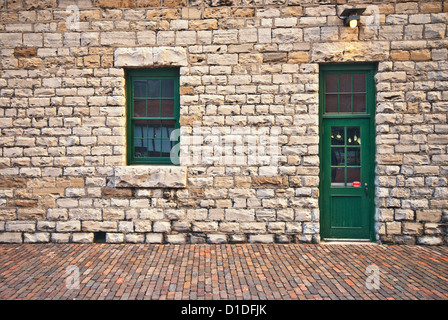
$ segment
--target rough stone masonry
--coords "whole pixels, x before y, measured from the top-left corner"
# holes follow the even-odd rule
[[[376,96],[375,217],[377,240],[386,243],[438,245],[448,243],[448,42],[447,37],[448,1],[410,1],[338,0],[340,10],[354,6],[367,7],[358,29],[346,28],[336,15],[335,0],[0,0],[0,243],[68,242],[89,243],[105,237],[107,243],[133,243],[320,242],[319,176],[319,65],[323,63],[374,62],[378,65],[375,81]],[[264,129],[268,139],[275,134],[278,144],[278,162],[274,166],[263,161],[250,164],[215,163],[203,165],[182,163],[178,166],[126,166],[126,117],[125,72],[128,68],[178,67],[180,71],[180,111],[181,141],[185,141],[197,125],[207,132],[238,134],[238,130]],[[213,141],[204,141],[196,145],[182,145],[181,153],[206,152],[213,147]]]

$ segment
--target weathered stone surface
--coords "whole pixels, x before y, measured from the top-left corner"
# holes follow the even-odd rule
[[[45,243],[50,241],[50,233],[46,232],[37,232],[35,233],[24,233],[23,238],[23,242],[26,243]]]
[[[22,233],[18,232],[0,232],[0,243],[22,243]]]
[[[187,66],[187,58],[186,49],[182,47],[155,47],[153,50],[153,60],[155,65],[162,66]]]
[[[145,242],[148,243],[163,243],[163,234],[161,233],[147,233],[146,235]]]
[[[167,236],[166,234],[166,239],[167,243],[174,244],[184,244],[187,242],[186,235],[182,234],[168,234]]]
[[[347,62],[362,61],[378,61],[387,60],[389,56],[390,45],[389,42],[383,41],[371,42],[365,41],[363,42],[342,42],[320,43],[314,43],[312,47],[311,56],[312,61],[317,62],[339,62],[343,61]]]
[[[249,235],[249,242],[254,243],[273,243],[274,241],[274,235],[272,234],[253,234]]]
[[[104,8],[133,8],[134,6],[135,1],[133,0],[98,0],[98,3],[99,7]]]
[[[207,237],[207,242],[210,243],[214,244],[227,243],[227,235],[223,234],[209,234]]]
[[[124,241],[124,234],[122,233],[106,233],[106,243],[123,243]]]
[[[94,234],[92,233],[87,233],[82,232],[78,233],[73,233],[72,236],[72,242],[77,243],[93,243],[94,238]]]
[[[179,166],[158,166],[154,167],[146,166],[129,166],[125,167],[116,167],[114,170],[113,182],[115,187],[131,187],[154,188],[182,188],[186,187],[186,180],[187,172],[185,167]]]
[[[153,47],[139,47],[137,48],[119,48],[115,50],[114,55],[114,67],[146,67],[154,65],[153,58]]]

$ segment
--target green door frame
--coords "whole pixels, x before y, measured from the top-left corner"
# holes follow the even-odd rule
[[[369,194],[368,201],[369,241],[376,242],[377,235],[375,229],[375,207],[374,202],[375,188],[374,184],[375,172],[375,156],[376,152],[375,143],[375,104],[376,106],[374,75],[377,68],[377,64],[332,64],[330,65],[320,65],[319,76],[319,155],[320,159],[319,172],[320,183],[319,188],[320,227],[321,233],[325,233],[326,214],[325,210],[329,210],[324,198],[324,170],[323,165],[324,147],[329,147],[324,144],[324,123],[326,119],[335,119],[334,123],[339,123],[338,119],[353,120],[348,122],[352,122],[357,119],[366,119],[369,123],[369,166],[370,174],[368,180]],[[325,113],[325,75],[330,74],[352,74],[361,72],[366,74],[366,113]]]

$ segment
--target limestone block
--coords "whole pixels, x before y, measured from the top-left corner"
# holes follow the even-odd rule
[[[152,228],[151,227],[151,221],[145,220],[137,220],[139,221],[134,221],[135,229],[136,232],[150,232]]]
[[[68,243],[70,240],[70,233],[52,233],[51,236],[51,242],[54,243]]]
[[[225,220],[230,221],[253,221],[254,219],[254,210],[252,209],[240,209],[228,208],[230,209],[225,209]]]
[[[145,235],[143,234],[126,234],[125,238],[127,243],[143,243],[145,240]]]
[[[171,230],[171,226],[170,222],[161,221],[158,221],[154,222],[152,227],[152,231],[157,232],[170,232]],[[150,231],[149,229],[148,231]]]
[[[163,234],[161,233],[147,233],[146,235],[145,242],[148,243],[163,243]]]
[[[438,237],[434,236],[429,236],[423,236],[418,238],[417,240],[417,244],[426,245],[438,245],[442,244],[442,239]]]
[[[210,243],[214,244],[225,243],[227,242],[227,236],[224,234],[208,234],[207,237],[207,242]]]
[[[172,235],[167,235],[166,238],[167,243],[174,244],[185,244],[186,242],[186,235],[184,234],[170,234]]]
[[[0,243],[22,243],[22,233],[18,232],[4,232],[0,233]]]
[[[164,66],[188,66],[187,58],[186,49],[182,47],[155,47],[153,50],[153,58],[154,64]]]
[[[6,231],[19,232],[34,232],[35,230],[35,222],[33,221],[8,221],[10,222],[6,222]]]
[[[80,231],[81,229],[81,222],[79,221],[60,221],[56,223],[56,231],[59,232],[65,232]]]
[[[92,233],[87,233],[81,232],[83,233],[73,233],[72,238],[72,242],[77,243],[93,243],[94,239],[94,234]]]
[[[182,188],[186,187],[186,182],[187,172],[186,167],[178,166],[125,166],[121,167],[116,167],[112,178],[114,187],[130,187],[153,188]]]
[[[97,232],[98,231],[117,231],[117,222],[113,221],[82,221],[82,230],[85,231]]]
[[[49,242],[50,240],[50,233],[46,232],[38,232],[34,233],[24,233],[24,243],[38,243]]]
[[[115,50],[114,55],[114,67],[140,67],[149,66],[153,65],[153,47],[139,47],[137,48],[119,48]]]
[[[249,235],[249,242],[254,243],[273,243],[274,241],[274,234],[258,234],[260,235],[255,234],[253,235]]]
[[[368,41],[362,42],[337,42],[313,43],[311,54],[313,62],[327,62],[331,61],[335,62],[364,61],[380,61],[388,59],[390,46],[389,42],[383,41],[372,42]]]
[[[123,243],[124,241],[124,234],[120,233],[106,233],[106,242],[109,243]]]

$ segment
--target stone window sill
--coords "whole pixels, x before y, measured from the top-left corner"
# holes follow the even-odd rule
[[[169,165],[165,166],[159,165],[155,166],[141,165],[134,165],[132,166],[124,166],[116,167],[114,170],[112,182],[115,188],[123,187],[158,188],[185,188],[187,179],[187,167]]]

